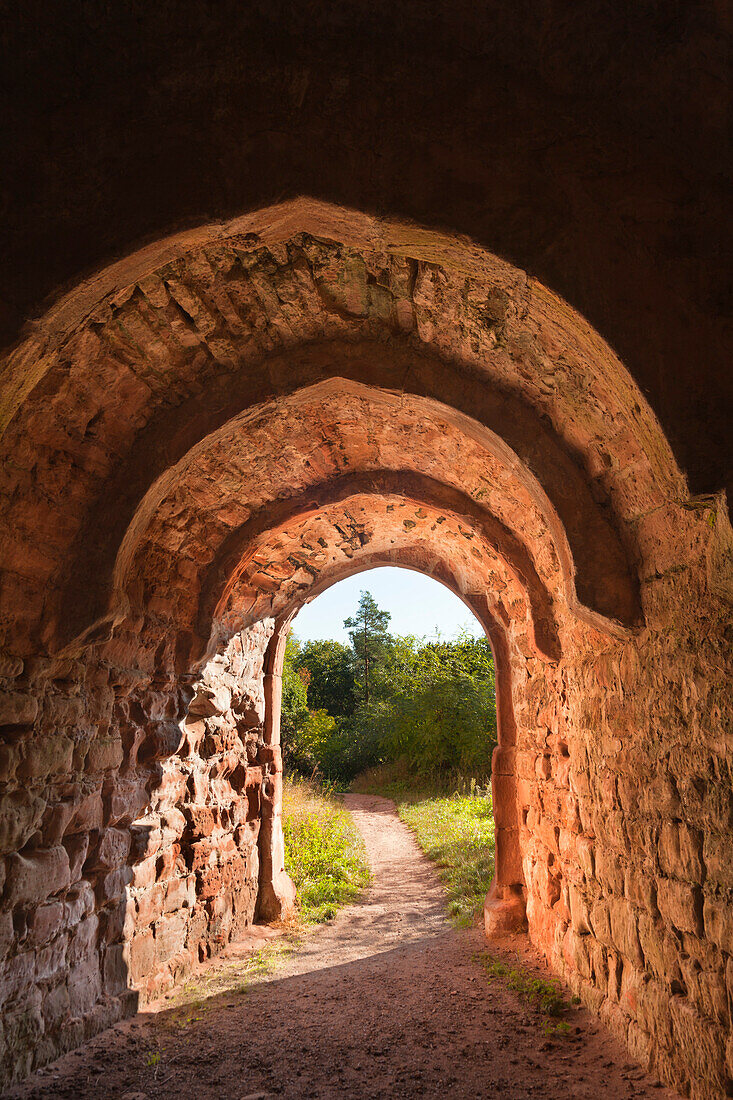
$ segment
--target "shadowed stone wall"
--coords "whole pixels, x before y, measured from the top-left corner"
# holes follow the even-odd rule
[[[220,950],[254,920],[258,890],[258,845],[263,793],[278,759],[264,748],[263,655],[273,626],[264,622],[233,638],[225,650],[182,687],[148,671],[117,668],[106,653],[84,661],[17,661],[3,669],[13,690],[2,696],[3,778],[0,806],[3,852],[18,850],[2,861],[4,889],[0,903],[2,1039],[1,1078],[6,1084],[74,1046],[166,989],[195,965]]]
[[[613,641],[585,631],[557,667],[534,675],[530,664],[514,668],[517,738],[516,775],[530,936],[577,993],[627,1042],[631,1053],[669,1082],[695,1098],[726,1096],[733,1079],[733,1045],[730,1038],[733,997],[733,883],[729,857],[733,810],[730,673],[731,631],[730,603],[715,593],[721,579],[711,562],[720,543],[732,544],[724,509],[712,507],[702,514],[677,513],[673,552],[663,540],[646,558],[642,594],[648,626],[635,641]]]
[[[160,748],[166,758],[160,761],[149,808],[131,827],[133,863],[128,905],[124,955],[131,983],[148,997],[159,995],[196,963],[205,960],[243,932],[255,917],[259,880],[259,838],[263,792],[271,767],[264,744],[263,658],[271,627],[264,623],[234,637],[222,655],[211,660],[193,686],[195,692],[183,721],[164,728]]]
[[[344,3],[218,0],[215,7],[178,0],[127,0],[123,6],[92,0],[51,6],[43,0],[28,0],[5,13],[1,110],[7,126],[1,166],[5,246],[0,252],[0,343],[11,344],[25,321],[43,313],[49,293],[167,233],[302,195],[469,235],[565,296],[615,348],[659,417],[695,493],[720,491],[732,473],[730,350],[730,9],[718,0],[662,0],[620,5],[601,0],[502,3],[467,0],[348,0]]]

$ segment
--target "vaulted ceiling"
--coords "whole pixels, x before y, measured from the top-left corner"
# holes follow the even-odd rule
[[[726,111],[731,27],[724,4],[671,2],[620,6],[592,0],[581,5],[387,2],[295,5],[282,0],[256,5],[223,0],[212,7],[172,0],[52,5],[35,1],[6,11],[3,22],[5,69],[0,104],[7,139],[1,160],[4,241],[0,256],[0,343],[13,346],[27,321],[40,315],[49,296],[118,258],[179,228],[230,217],[301,194],[466,235],[565,297],[614,348],[652,405],[696,494],[724,487],[731,471],[730,224],[730,129]]]

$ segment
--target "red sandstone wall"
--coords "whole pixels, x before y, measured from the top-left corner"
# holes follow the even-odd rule
[[[530,935],[574,989],[626,1040],[633,1055],[697,1100],[723,1097],[733,1078],[731,1007],[733,1000],[733,878],[730,840],[733,816],[730,673],[731,669],[730,558],[725,599],[720,550],[731,537],[723,509],[694,514],[679,508],[642,520],[650,535],[654,527],[659,537],[655,547],[650,538],[642,591],[648,626],[637,639],[616,642],[575,626],[573,645],[553,675],[536,675],[533,663],[515,664],[515,707],[519,733],[516,763]]]
[[[162,760],[147,813],[132,825],[133,865],[125,933],[124,963],[132,983],[146,997],[157,996],[194,965],[218,951],[253,922],[257,901],[259,861],[258,848],[263,778],[270,770],[263,753],[264,699],[262,683],[263,656],[272,627],[261,623],[246,633],[236,635],[223,654],[209,662],[195,688],[182,729],[182,743],[175,755]]]
[[[138,1001],[160,994],[197,962],[218,951],[254,919],[257,897],[262,782],[273,766],[264,760],[262,663],[272,626],[262,623],[235,638],[190,687],[117,668],[100,659],[83,662],[4,661],[3,723],[0,862],[0,1007],[2,1011],[0,1083],[8,1084],[136,1008]]]
[[[733,990],[733,890],[728,847],[733,814],[730,777],[729,610],[725,557],[730,532],[724,513],[674,511],[675,551],[664,538],[652,543],[642,590],[648,626],[637,639],[614,640],[564,614],[559,624],[566,656],[554,666],[536,658],[521,619],[510,624],[519,820],[530,934],[583,999],[625,1037],[633,1053],[696,1098],[720,1097],[731,1075],[730,1007]],[[146,997],[162,991],[196,962],[220,947],[252,920],[256,901],[263,723],[262,658],[272,627],[263,623],[233,641],[191,688],[152,680],[150,673],[123,672],[106,662],[5,661],[2,815],[4,852],[4,881],[0,911],[4,1079],[22,1075],[135,1007],[130,985]],[[669,536],[669,517],[656,513],[659,534]]]

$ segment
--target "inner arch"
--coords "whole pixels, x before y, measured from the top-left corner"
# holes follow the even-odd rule
[[[447,561],[426,560],[420,544],[380,555],[370,555],[328,571],[321,581],[309,591],[307,598],[300,596],[278,617],[265,656],[265,741],[277,749],[280,744],[280,717],[283,663],[287,638],[303,606],[346,578],[391,565],[421,573],[443,585],[464,603],[483,630],[492,650],[495,674],[497,741],[491,760],[492,803],[495,822],[495,874],[484,912],[487,931],[492,934],[518,931],[525,927],[526,890],[521,856],[520,825],[521,816],[518,804],[516,767],[517,737],[512,690],[512,665],[521,649],[521,624],[506,624],[499,619],[485,594],[469,596],[461,588]],[[264,829],[265,849],[261,847],[264,876],[261,880],[260,895],[263,912],[276,917],[289,890],[284,868],[284,852],[281,839],[281,784],[277,785]]]

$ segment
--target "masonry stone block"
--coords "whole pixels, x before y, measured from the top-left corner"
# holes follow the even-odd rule
[[[68,949],[68,956],[69,966],[73,968],[84,960],[94,955],[97,943],[99,928],[99,917],[95,914],[91,914],[70,930]]]
[[[127,958],[124,944],[118,943],[106,948],[104,952],[103,969],[104,991],[107,996],[116,996],[126,991],[128,987],[128,969]]]
[[[729,835],[716,832],[706,832],[703,842],[703,860],[706,871],[707,880],[727,891],[733,892],[733,859],[731,859],[731,847]]]
[[[66,933],[62,932],[35,953],[35,966],[34,979],[38,982],[47,982],[65,976],[67,967],[67,959],[68,937]]]
[[[84,865],[86,861],[90,839],[88,834],[77,834],[69,836],[64,839],[63,844],[68,854],[70,869],[70,880],[72,883],[77,881],[81,876]]]
[[[68,970],[67,985],[69,997],[69,1010],[71,1015],[83,1017],[92,1011],[100,998],[102,991],[102,985],[99,956],[95,953],[79,960],[75,966]]]
[[[733,954],[733,903],[725,898],[708,897],[704,898],[703,909],[703,915],[704,931],[709,940],[729,954]]]
[[[26,790],[16,790],[0,796],[0,852],[11,852],[21,849],[40,826],[46,806],[42,798]]]
[[[65,889],[70,885],[70,870],[68,854],[62,846],[49,849],[36,851],[26,855],[15,854],[9,858],[6,888],[3,901],[7,905],[30,904],[45,901],[48,897]]]
[[[573,885],[568,885],[568,894],[569,906],[571,917],[571,924],[574,931],[577,935],[587,935],[591,933],[590,915],[588,905],[586,899],[581,891]]]
[[[702,882],[702,838],[700,833],[681,822],[665,822],[662,826],[659,839],[659,861],[662,872],[666,875],[696,883]]]
[[[105,830],[93,855],[88,862],[92,866],[90,861],[93,860],[93,865],[106,868],[116,868],[124,864],[129,854],[131,844],[129,832],[122,829],[110,828]]]
[[[0,726],[27,726],[32,725],[38,715],[38,700],[33,696],[18,692],[12,692],[0,691]]]
[[[625,898],[614,897],[609,900],[609,913],[612,939],[614,944],[630,962],[640,969],[643,965],[644,961],[639,939],[636,913],[631,905]]]
[[[711,1022],[703,1017],[682,997],[672,997],[670,1006],[674,1043],[695,1076],[710,1089],[718,1089],[720,1095],[724,1095],[725,1063],[725,1045],[723,1037]]]
[[[135,935],[127,945],[126,951],[129,962],[129,970],[131,981],[137,985],[141,984],[150,973],[156,961],[155,941],[153,931],[147,930]]]
[[[491,605],[496,623],[501,748],[495,756],[496,876],[526,904],[529,933],[547,958],[627,1039],[631,1051],[708,1099],[726,1088],[730,931],[730,694],[725,659],[730,607],[722,601],[731,542],[723,508],[691,497],[644,396],[604,342],[534,280],[473,248],[427,234],[426,255],[413,258],[417,230],[400,237],[381,225],[347,243],[324,231],[271,242],[265,271],[258,250],[211,238],[203,267],[183,246],[167,279],[147,251],[145,278],[135,282],[131,259],[110,289],[100,273],[83,308],[65,308],[33,326],[32,385],[26,394],[16,348],[9,373],[26,399],[8,423],[2,501],[9,583],[3,588],[0,671],[11,687],[0,699],[1,750],[0,841],[7,877],[0,903],[0,960],[12,1054],[2,1083],[112,1021],[128,978],[144,1000],[223,947],[254,917],[259,879],[273,887],[282,760],[271,706],[265,707],[266,652],[273,630],[317,583],[384,560],[423,569]],[[358,499],[363,517],[344,527],[344,500]],[[507,432],[509,459],[486,440]],[[218,270],[237,271],[219,295]],[[286,509],[302,496],[307,514]],[[217,420],[235,405],[244,415]]]
[[[66,927],[66,908],[64,902],[60,900],[55,900],[38,906],[30,912],[27,923],[28,931],[27,939],[29,947],[39,947],[49,941],[60,931]]]
[[[3,963],[14,940],[15,934],[13,925],[12,914],[10,911],[0,911],[0,964]]]
[[[72,834],[101,830],[103,823],[103,804],[101,787],[96,787],[87,792],[78,803],[73,816],[66,832]]]
[[[677,929],[698,935],[702,933],[703,919],[703,897],[700,887],[676,880],[661,878],[657,885],[657,904],[662,917]]]
[[[85,879],[72,885],[71,889],[65,893],[64,904],[65,920],[68,927],[76,924],[86,916],[90,915],[94,910],[96,902],[93,888],[90,882]]]

